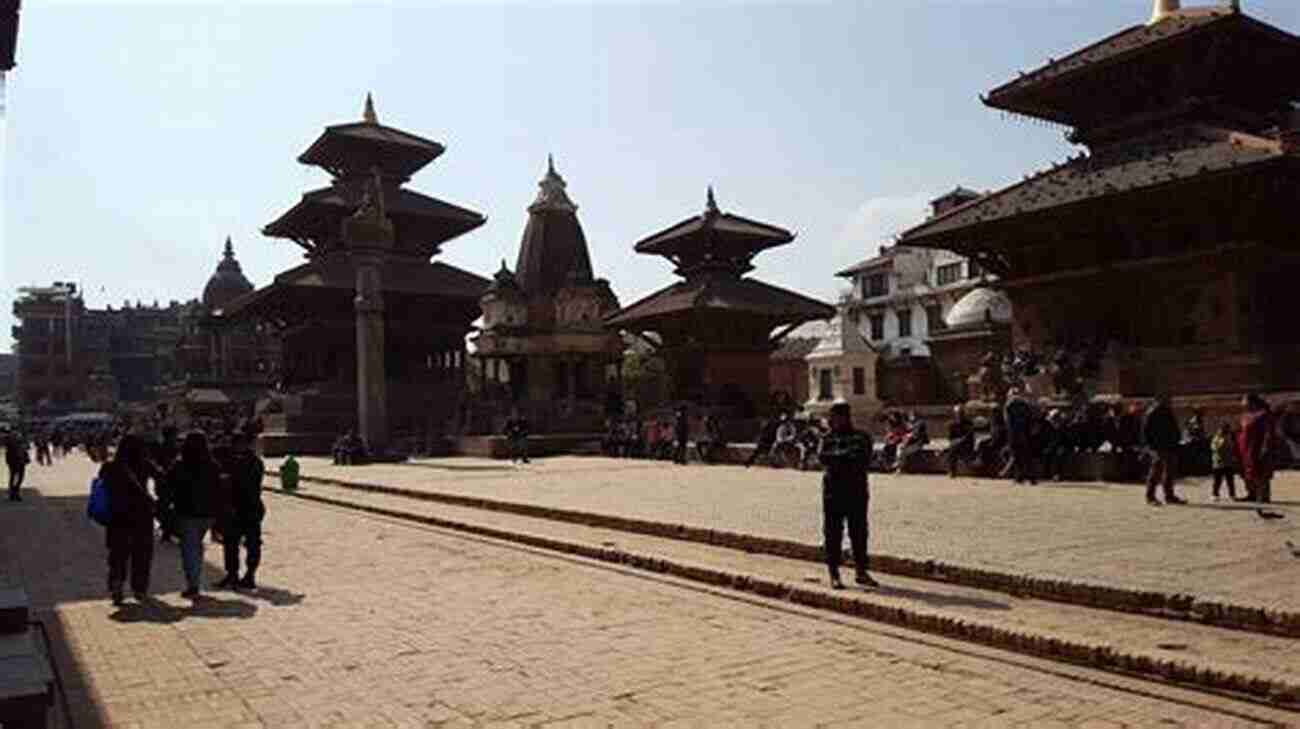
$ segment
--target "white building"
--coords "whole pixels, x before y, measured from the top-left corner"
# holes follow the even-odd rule
[[[836,274],[852,281],[852,291],[844,304],[850,321],[855,321],[862,335],[883,359],[913,356],[930,356],[926,341],[931,334],[944,330],[947,313],[964,295],[990,278],[974,261],[948,251],[882,245],[878,255]],[[979,198],[979,193],[959,187],[931,202],[933,218]]]

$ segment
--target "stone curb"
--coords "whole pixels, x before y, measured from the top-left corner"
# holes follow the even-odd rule
[[[995,624],[874,603],[868,593],[844,593],[806,587],[769,578],[640,553],[512,531],[368,505],[312,494],[269,489],[272,493],[524,545],[668,575],[859,618],[1026,655],[1079,665],[1085,667],[1263,701],[1287,710],[1300,710],[1300,685],[1139,653],[1133,653],[1102,643],[1089,643],[1004,628]]]
[[[1177,620],[1187,620],[1213,626],[1300,639],[1300,613],[1202,600],[1193,595],[1166,593],[1007,573],[926,560],[874,553],[871,557],[873,570],[905,577],[936,581],[1075,605]],[[823,563],[823,547],[788,540],[639,519],[491,499],[302,475],[300,481],[526,516],[730,548],[742,551]],[[277,470],[268,469],[268,474],[279,475]]]

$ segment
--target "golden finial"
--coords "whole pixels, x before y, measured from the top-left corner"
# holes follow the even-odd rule
[[[363,122],[371,124],[379,124],[371,93],[367,93],[363,115]]]

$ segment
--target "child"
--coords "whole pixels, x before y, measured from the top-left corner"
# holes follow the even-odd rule
[[[1212,494],[1214,501],[1220,501],[1220,484],[1226,480],[1229,496],[1232,500],[1236,501],[1234,474],[1236,466],[1236,440],[1233,435],[1231,425],[1226,423],[1221,426],[1211,442],[1213,479]]]

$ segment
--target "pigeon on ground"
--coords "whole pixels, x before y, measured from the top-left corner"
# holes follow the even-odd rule
[[[1264,519],[1284,519],[1285,515],[1279,512],[1266,510],[1261,508],[1256,510],[1258,516]]]
[[[1297,547],[1294,543],[1289,540],[1288,539],[1285,543],[1287,547],[1291,553],[1293,557],[1300,558],[1300,547]]]

